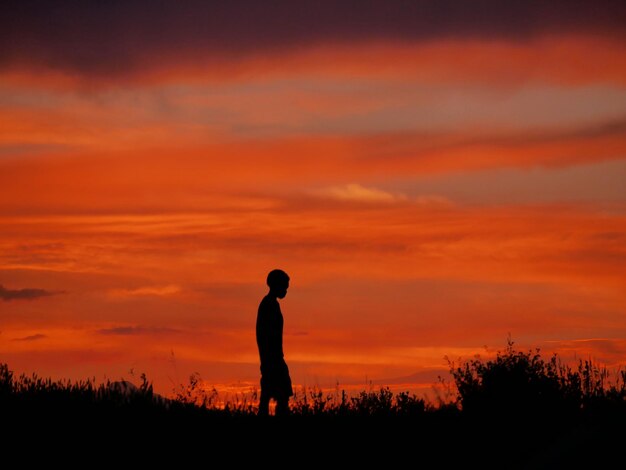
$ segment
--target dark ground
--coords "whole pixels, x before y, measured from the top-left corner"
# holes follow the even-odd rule
[[[223,413],[195,413],[189,410],[165,411],[161,409],[85,409],[78,412],[61,408],[44,411],[23,410],[19,413],[6,413],[3,420],[4,450],[23,457],[25,462],[49,465],[58,462],[70,467],[88,465],[122,465],[161,466],[167,462],[215,466],[272,465],[311,468],[340,465],[392,468],[473,468],[526,469],[619,468],[624,463],[622,450],[626,437],[623,416],[582,417],[576,420],[512,420],[502,417],[468,417],[459,412],[430,412],[414,417],[385,416],[292,416],[282,419],[272,417],[263,419],[249,415],[227,415]]]

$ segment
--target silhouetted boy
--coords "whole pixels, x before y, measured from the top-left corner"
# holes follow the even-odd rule
[[[275,269],[268,274],[267,281],[269,292],[262,300],[259,305],[256,326],[256,338],[260,356],[261,382],[261,391],[259,407],[259,416],[265,416],[269,415],[269,403],[272,398],[276,400],[276,416],[289,414],[288,402],[293,393],[288,367],[284,359],[283,348],[283,317],[278,300],[285,297],[289,286],[289,277],[283,270]]]

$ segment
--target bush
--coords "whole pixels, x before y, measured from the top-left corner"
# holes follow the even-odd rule
[[[563,365],[556,354],[547,362],[542,358],[539,350],[524,352],[514,350],[513,342],[509,340],[505,352],[498,352],[495,359],[486,361],[479,358],[463,362],[457,368],[449,361],[450,369],[458,391],[458,402],[465,413],[491,416],[529,418],[569,415],[575,415],[583,411],[597,409],[598,405],[623,408],[626,402],[625,371],[618,372],[615,381],[611,383],[611,375],[607,369],[595,365],[590,361],[580,361],[575,370]]]

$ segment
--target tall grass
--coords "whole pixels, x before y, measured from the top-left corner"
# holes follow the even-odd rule
[[[48,463],[45,447],[63,457],[81,451],[117,465],[135,454],[141,467],[163,466],[163,456],[189,456],[191,460],[228,456],[233,462],[257,465],[261,459],[285,461],[286,452],[311,466],[333,465],[403,467],[408,464],[434,460],[442,468],[546,469],[559,468],[610,468],[614,455],[626,439],[626,373],[622,370],[610,371],[589,361],[581,361],[575,366],[564,365],[556,355],[546,360],[537,351],[519,352],[510,345],[490,360],[473,359],[450,365],[450,400],[434,404],[407,392],[394,393],[387,387],[350,394],[338,387],[330,392],[315,388],[300,388],[291,401],[291,414],[286,420],[257,418],[257,392],[224,397],[194,374],[186,385],[181,385],[169,400],[156,395],[145,375],[136,389],[110,382],[97,385],[93,379],[77,381],[44,379],[34,375],[16,377],[6,364],[0,364],[0,427],[3,431],[5,453],[26,446],[28,455],[40,453]]]
[[[626,370],[612,371],[583,359],[574,367],[564,364],[556,354],[547,360],[542,358],[539,350],[525,352],[516,350],[510,340],[506,349],[493,359],[485,360],[479,358],[463,361],[458,364],[449,361],[453,392],[451,401],[434,404],[407,392],[394,393],[387,387],[351,395],[337,387],[332,393],[316,388],[300,388],[291,401],[291,415],[304,417],[319,416],[421,416],[444,411],[469,415],[530,416],[551,416],[608,410],[623,410],[626,406]],[[255,414],[258,398],[257,390],[223,399],[215,388],[206,388],[197,374],[191,376],[188,384],[179,386],[170,400],[154,394],[152,384],[142,373],[140,385],[129,390],[109,381],[98,385],[93,379],[75,381],[65,380],[55,381],[35,375],[16,377],[6,364],[0,364],[0,410],[13,412],[49,409],[148,409],[165,411],[185,409],[192,412],[210,411],[214,414],[246,416]]]

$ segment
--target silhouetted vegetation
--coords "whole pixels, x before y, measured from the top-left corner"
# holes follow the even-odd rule
[[[606,368],[595,365],[591,360],[580,360],[576,368],[563,364],[555,353],[548,361],[541,358],[539,350],[524,352],[514,350],[513,343],[509,341],[505,352],[498,352],[495,359],[485,361],[480,358],[463,362],[459,367],[450,362],[450,370],[458,391],[458,403],[465,413],[504,417],[516,416],[526,418],[575,416],[589,412],[599,412],[603,410],[623,411],[626,404],[626,371],[620,370],[613,374]]]
[[[196,374],[169,399],[157,396],[145,375],[137,388],[125,382],[109,382],[97,385],[93,380],[59,381],[24,375],[15,377],[6,364],[0,364],[0,411],[4,427],[17,435],[29,432],[29,439],[49,439],[57,434],[85,440],[88,435],[99,442],[115,438],[122,447],[139,435],[151,442],[166,442],[169,447],[209,446],[215,450],[238,442],[241,435],[251,441],[245,445],[260,449],[278,440],[294,449],[312,454],[312,458],[322,459],[339,450],[345,461],[371,463],[380,458],[387,463],[408,458],[438,457],[456,465],[480,462],[482,468],[548,468],[596,466],[620,446],[625,437],[623,425],[626,414],[626,370],[610,371],[589,361],[581,361],[574,367],[563,364],[556,355],[545,361],[539,351],[517,352],[510,341],[506,349],[490,359],[476,358],[449,365],[457,397],[446,403],[434,404],[407,392],[393,394],[389,388],[361,392],[352,396],[338,389],[331,393],[316,389],[297,390],[292,402],[291,416],[281,419],[256,417],[256,396],[243,396],[234,401],[224,403],[215,389],[205,390]]]

